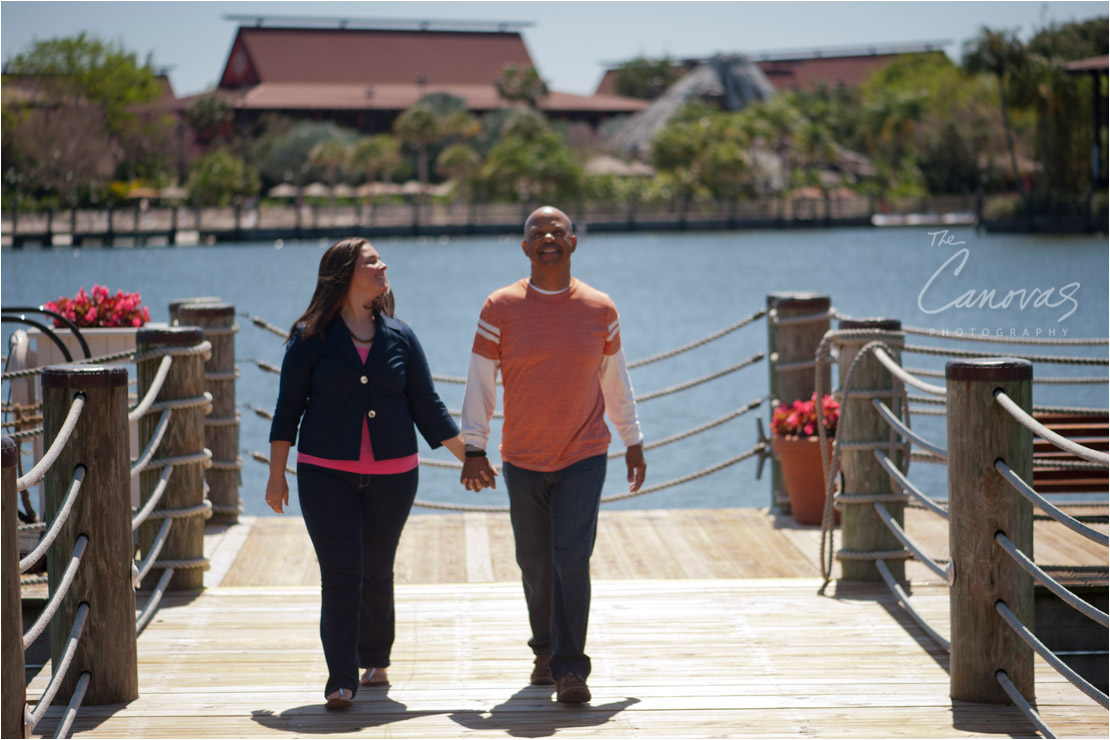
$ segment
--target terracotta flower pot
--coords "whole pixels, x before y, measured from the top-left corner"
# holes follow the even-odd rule
[[[789,499],[793,517],[799,524],[821,524],[825,502],[825,484],[818,438],[789,437],[774,435],[772,439],[772,448],[782,470],[783,480]],[[832,454],[832,437],[826,441],[830,461]],[[835,512],[835,521],[839,524],[839,513]]]

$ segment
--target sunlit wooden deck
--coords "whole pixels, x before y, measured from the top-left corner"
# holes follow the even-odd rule
[[[1035,736],[1033,728],[1015,707],[954,703],[948,696],[948,657],[903,613],[883,585],[835,585],[819,596],[818,530],[791,526],[757,509],[603,512],[594,564],[595,579],[590,638],[593,702],[580,708],[558,705],[547,688],[528,686],[527,622],[505,515],[420,515],[410,520],[398,559],[398,631],[390,689],[362,690],[349,712],[326,712],[321,705],[325,669],[317,635],[318,573],[300,519],[264,518],[209,533],[207,548],[213,567],[206,592],[170,595],[139,641],[140,698],[125,706],[84,707],[74,725],[74,737],[307,737],[356,732],[375,737],[544,737],[553,735],[635,737],[949,737],[979,735]],[[1038,661],[1037,710],[1062,737],[1107,736],[1107,713]],[[942,633],[947,633],[947,588],[929,583],[911,566],[915,604]],[[1063,561],[1104,563],[1104,553],[1066,546],[1038,521],[1038,553]],[[911,510],[907,529],[939,558],[945,545],[926,516]],[[34,736],[52,735],[61,708],[52,708]],[[33,699],[45,686],[49,666],[28,687]]]

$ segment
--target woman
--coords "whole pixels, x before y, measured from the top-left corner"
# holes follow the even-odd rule
[[[285,472],[289,451],[300,429],[297,466],[299,504],[320,565],[322,585],[320,631],[329,674],[325,689],[327,708],[348,708],[360,685],[385,685],[394,635],[393,566],[399,537],[416,495],[419,463],[414,425],[433,449],[444,444],[460,461],[466,458],[457,427],[434,389],[423,349],[409,326],[393,318],[394,301],[383,260],[367,239],[351,238],[332,245],[321,258],[315,291],[307,309],[291,329],[281,373],[279,393],[270,435],[271,460],[265,500],[276,513],[282,513],[290,498]]]

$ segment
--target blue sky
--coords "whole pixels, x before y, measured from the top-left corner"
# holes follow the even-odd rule
[[[980,26],[1015,29],[1023,39],[1045,24],[1107,15],[1107,2],[644,2],[324,2],[54,2],[3,0],[0,10],[0,55],[5,60],[27,48],[35,40],[86,32],[122,43],[124,47],[171,69],[170,77],[178,96],[200,92],[216,84],[238,26],[223,16],[231,14],[456,20],[494,20],[532,23],[522,33],[540,73],[554,89],[590,95],[601,77],[605,63],[644,56],[707,56],[717,52],[754,52],[947,40],[949,54],[957,58],[961,42],[975,35]]]

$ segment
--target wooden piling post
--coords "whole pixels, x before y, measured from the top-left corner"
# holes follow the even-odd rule
[[[201,327],[212,346],[211,358],[205,363],[204,374],[205,389],[212,395],[212,412],[205,420],[205,445],[213,454],[212,464],[205,474],[213,511],[212,524],[237,523],[240,509],[239,492],[242,461],[239,455],[239,413],[236,406],[236,379],[238,372],[235,362],[235,334],[238,330],[235,320],[235,307],[228,303],[211,302],[182,305],[177,311],[180,324]]]
[[[0,716],[0,738],[23,738],[26,697],[25,658],[22,636],[24,632],[22,615],[19,564],[17,466],[18,448],[13,438],[4,436],[2,442],[2,506],[0,513],[2,521],[2,570],[3,576],[2,617],[2,664],[0,668],[0,685],[2,689],[2,712]]]
[[[831,325],[828,315],[832,300],[827,296],[810,293],[773,293],[766,296],[767,313],[769,389],[772,409],[779,404],[810,398],[815,390],[815,367],[795,369],[779,369],[784,365],[813,362],[818,345]],[[788,497],[782,482],[781,469],[777,459],[771,458],[771,507],[777,506],[782,514],[789,514],[791,510]],[[827,316],[802,323],[790,323],[778,324],[779,320],[823,313]],[[822,369],[825,387],[829,388],[830,368],[826,365]]]
[[[1028,413],[1032,411],[1032,366],[1028,361],[1013,359],[950,361],[946,364],[948,478],[950,550],[954,573],[950,585],[951,658],[950,663],[951,698],[982,703],[1008,704],[1010,700],[996,680],[996,671],[1004,670],[1020,693],[1030,701],[1034,699],[1033,651],[996,612],[995,603],[1002,600],[1027,628],[1034,630],[1034,585],[1031,577],[996,543],[995,534],[1002,531],[1026,556],[1033,557],[1033,505],[1011,487],[993,467],[1000,458],[1027,483],[1032,483],[1033,433],[1020,424],[994,400],[993,393],[999,387]]]
[[[873,449],[846,449],[847,443],[885,441],[890,438],[890,427],[874,408],[870,397],[851,397],[851,390],[890,390],[892,395],[879,398],[896,413],[900,413],[893,400],[897,382],[871,352],[859,359],[850,381],[849,396],[841,399],[842,408],[837,437],[840,444],[840,468],[843,475],[843,494],[889,494],[893,492],[889,474],[875,458]],[[903,546],[879,517],[871,500],[853,504],[842,499],[841,524],[842,550],[852,552],[868,552],[902,550]],[[838,366],[839,383],[842,390],[847,371],[864,345],[871,341],[880,340],[886,343],[894,360],[900,362],[904,337],[899,320],[891,319],[840,320],[838,328],[842,330],[859,329],[874,330],[875,334],[841,341]],[[846,580],[877,581],[882,577],[871,560],[841,557],[841,577]],[[904,526],[904,502],[887,502],[883,505],[899,525]],[[885,561],[895,579],[904,580],[904,559],[891,559]],[[902,450],[896,450],[892,461],[898,466],[902,461]]]
[[[208,405],[198,400],[204,393],[204,356],[199,354],[175,356],[170,370],[158,395],[158,401],[194,400],[186,407],[174,409],[154,460],[187,456],[189,460],[176,463],[157,509],[182,509],[201,506],[205,499],[204,420]],[[191,565],[177,568],[168,586],[169,590],[198,590],[203,588],[203,540],[205,517],[199,514],[175,519],[158,559],[186,561]],[[204,341],[203,330],[197,327],[173,327],[169,328],[142,328],[137,333],[137,350],[140,355],[157,349],[193,347]],[[144,397],[156,374],[162,358],[153,358],[137,363],[138,394]],[[140,473],[140,497],[143,504],[149,499],[163,473],[164,466],[155,464]],[[139,442],[144,450],[157,429],[161,414],[153,411],[139,420]],[[140,528],[140,548],[143,554],[148,553],[162,523],[161,519],[152,516]],[[161,573],[156,568],[148,575],[146,583],[153,583]]]
[[[77,467],[85,466],[83,482],[70,513],[48,553],[49,593],[55,594],[80,534],[88,538],[80,565],[65,598],[50,623],[51,662],[59,665],[79,606],[83,603],[90,605],[85,628],[58,696],[65,698],[71,696],[79,676],[87,671],[91,676],[84,704],[124,703],[138,697],[135,597],[131,573],[133,558],[130,491],[127,369],[122,367],[73,366],[49,366],[40,375],[43,392],[44,440],[49,445],[57,436],[78,393],[85,396],[83,411],[69,440],[45,476],[45,520],[52,523],[65,502]]]
[[[223,301],[219,297],[207,296],[202,297],[181,298],[170,301],[168,305],[169,319],[170,326],[176,326],[180,324],[179,311],[182,306],[195,303],[219,303]]]

